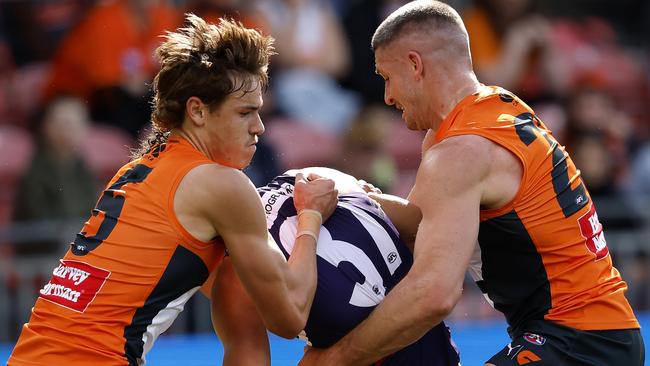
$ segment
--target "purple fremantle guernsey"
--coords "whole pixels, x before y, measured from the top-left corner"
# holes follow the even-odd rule
[[[326,347],[332,345],[365,319],[409,270],[412,264],[412,254],[399,237],[399,233],[378,204],[363,193],[340,194],[337,207],[332,215],[321,227],[317,249],[318,285],[305,331],[307,340],[315,347]],[[292,251],[297,230],[297,215],[293,202],[293,192],[294,176],[283,175],[276,178],[266,186],[258,188],[267,218],[267,228],[287,259]],[[458,365],[458,354],[451,340],[446,326],[441,323],[419,341],[385,360],[381,365],[433,365],[438,366]]]

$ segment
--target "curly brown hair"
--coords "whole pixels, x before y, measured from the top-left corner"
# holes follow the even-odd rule
[[[258,31],[246,28],[239,22],[228,19],[220,19],[219,24],[211,24],[189,12],[186,16],[186,25],[175,32],[166,32],[165,41],[156,50],[156,55],[161,65],[161,69],[155,77],[152,86],[153,91],[151,120],[152,128],[151,134],[142,140],[139,147],[133,154],[134,159],[141,156],[157,144],[164,142],[172,129],[180,127],[185,117],[185,106],[188,99],[194,95],[208,105],[211,111],[219,107],[230,94],[241,91],[248,92],[253,91],[259,81],[264,89],[268,84],[268,69],[269,57],[274,54],[273,37],[261,35]]]

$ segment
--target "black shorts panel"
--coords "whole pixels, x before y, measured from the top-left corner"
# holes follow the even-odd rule
[[[544,366],[644,366],[645,352],[644,343],[639,329],[585,331],[573,329],[549,322],[543,321],[536,321],[528,324],[522,331],[512,335],[512,342],[486,362],[499,366],[517,366],[521,365]]]

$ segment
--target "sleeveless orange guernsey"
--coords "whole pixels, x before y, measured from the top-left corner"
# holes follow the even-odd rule
[[[220,241],[203,242],[192,237],[180,224],[174,212],[173,205],[176,189],[187,172],[198,165],[213,163],[183,139],[171,139],[165,144],[159,145],[142,157],[129,163],[120,169],[104,190],[92,214],[64,257],[54,269],[50,281],[41,289],[29,322],[25,325],[9,360],[8,365],[141,365],[157,336],[167,329],[183,308],[185,303],[199,288],[224,255],[224,246]]]
[[[477,135],[490,140],[513,153],[522,162],[523,174],[519,190],[514,199],[502,208],[481,211],[478,249],[469,271],[494,308],[504,313],[511,329],[517,328],[528,321],[545,319],[563,325],[583,330],[601,330],[639,328],[638,323],[624,294],[627,288],[618,271],[612,266],[602,226],[599,222],[595,207],[576,168],[563,147],[559,145],[542,122],[526,104],[506,90],[496,87],[482,86],[478,92],[463,99],[441,124],[436,134],[436,143],[452,136]]]

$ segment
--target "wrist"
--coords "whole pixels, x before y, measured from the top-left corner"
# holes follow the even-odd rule
[[[316,242],[318,241],[318,234],[309,230],[300,230],[302,231],[298,231],[296,235],[296,239],[297,239],[302,236],[308,236],[313,238],[315,243]]]
[[[318,240],[318,236],[322,222],[322,217],[321,213],[315,210],[309,209],[302,209],[298,214],[298,228],[296,238],[305,235],[312,237],[316,243]]]
[[[322,215],[319,211],[312,209],[308,209],[307,208],[300,210],[298,213],[298,217],[300,220],[301,215],[313,215],[313,217],[318,217],[319,221],[319,227],[322,223]]]

